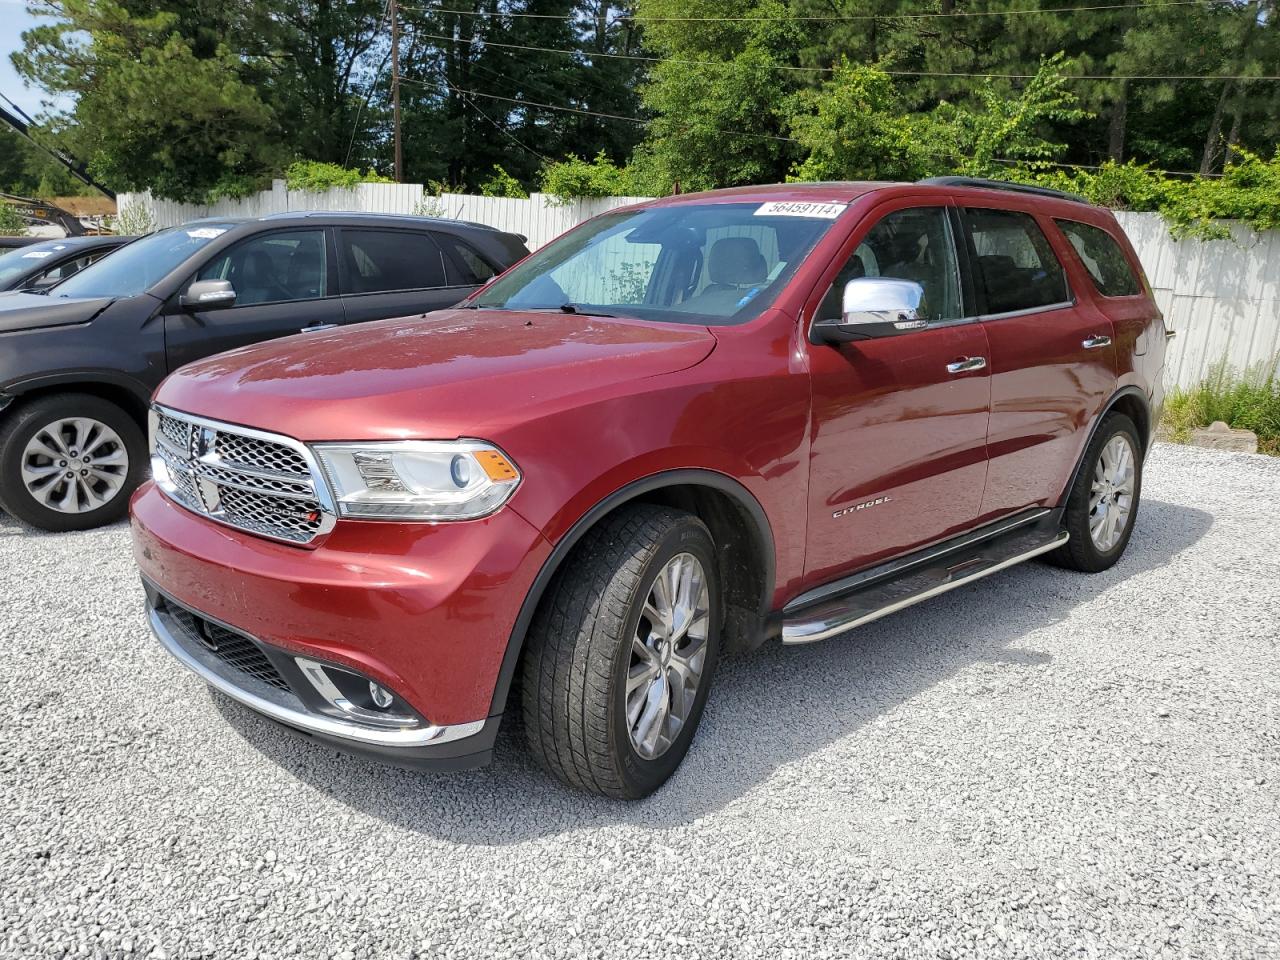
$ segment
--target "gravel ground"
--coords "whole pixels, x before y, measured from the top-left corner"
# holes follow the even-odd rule
[[[288,737],[186,674],[147,635],[124,525],[86,534],[38,535],[0,517],[0,693],[6,708],[0,743],[0,956],[404,958],[962,956],[1001,957],[1280,957],[1280,518],[1280,460],[1161,446],[1150,463],[1139,528],[1121,564],[1092,578],[1028,564],[819,646],[776,647],[724,664],[694,747],[674,781],[649,800],[628,806],[568,792],[541,774],[508,736],[493,767],[455,775],[416,775],[349,758]]]

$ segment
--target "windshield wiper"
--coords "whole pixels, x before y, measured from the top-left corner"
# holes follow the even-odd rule
[[[611,318],[616,315],[592,309],[585,309],[581,306],[572,302],[568,302],[560,305],[559,309],[566,314],[570,314]]]

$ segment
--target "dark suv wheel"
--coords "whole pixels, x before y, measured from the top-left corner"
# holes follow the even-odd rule
[[[671,776],[688,750],[706,701],[718,650],[721,596],[714,543],[705,525],[692,514],[654,505],[624,507],[587,533],[558,573],[532,624],[522,674],[523,718],[529,746],[541,765],[567,784],[616,798],[639,798],[652,792]]]
[[[129,495],[140,482],[145,472],[146,444],[142,431],[124,410],[109,401],[87,394],[66,394],[40,397],[10,412],[0,424],[0,509],[29,524],[52,532],[94,528],[122,517],[127,509]]]
[[[1143,462],[1141,441],[1136,427],[1129,417],[1119,413],[1110,413],[1100,425],[1085,454],[1080,471],[1068,496],[1063,524],[1070,535],[1069,541],[1045,558],[1056,565],[1086,572],[1099,572],[1115,564],[1123,553],[1132,533],[1140,501]]]

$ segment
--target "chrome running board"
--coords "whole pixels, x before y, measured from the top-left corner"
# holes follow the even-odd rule
[[[783,613],[782,643],[799,644],[824,640],[1055,549],[1068,541],[1068,533],[1060,530],[1045,531],[1042,526],[1036,525],[1018,529],[943,553],[930,562],[910,564],[908,570],[872,578],[847,592]]]

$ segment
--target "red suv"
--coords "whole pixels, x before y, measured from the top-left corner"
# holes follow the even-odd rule
[[[600,215],[546,246],[452,309],[249,347],[184,366],[158,388],[151,416],[154,479],[133,498],[133,535],[154,631],[169,651],[218,690],[284,725],[335,746],[411,766],[452,769],[487,761],[509,699],[520,708],[529,748],[549,771],[573,786],[627,799],[649,793],[672,775],[694,736],[718,659],[777,637],[787,644],[820,640],[1035,556],[1084,572],[1107,569],[1123,554],[1137,514],[1144,460],[1158,416],[1166,330],[1130,245],[1110,214],[1065,193],[948,177],[917,184],[843,183],[752,187],[668,198]]]

